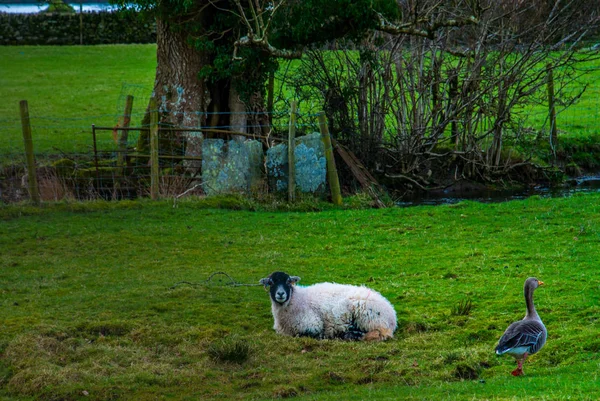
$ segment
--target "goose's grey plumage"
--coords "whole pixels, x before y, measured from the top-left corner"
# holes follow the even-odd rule
[[[500,339],[498,344],[495,350],[497,355],[507,354],[513,357],[517,360],[518,368],[511,373],[516,376],[523,374],[522,365],[527,356],[538,352],[545,344],[547,337],[547,331],[535,308],[533,300],[533,293],[538,286],[544,283],[533,277],[526,280],[524,286],[524,294],[526,302],[527,310],[526,316],[521,320],[513,323],[508,327]]]

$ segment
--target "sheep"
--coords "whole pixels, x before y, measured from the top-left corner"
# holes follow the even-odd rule
[[[380,341],[392,338],[397,326],[396,312],[390,302],[378,292],[364,286],[345,285],[325,282],[305,287],[295,285],[300,281],[300,277],[277,271],[259,281],[270,293],[274,323],[274,329],[277,333],[290,336],[307,336],[319,339],[333,339],[373,341]]]

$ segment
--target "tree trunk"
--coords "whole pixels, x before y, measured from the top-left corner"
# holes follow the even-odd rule
[[[199,77],[199,72],[206,66],[213,64],[215,55],[211,52],[195,48],[189,45],[189,33],[182,29],[171,29],[169,21],[157,19],[157,66],[153,94],[158,106],[160,125],[160,154],[184,154],[188,156],[201,156],[203,138],[214,136],[208,131],[202,132],[202,128],[213,127],[247,133],[249,132],[248,106],[235,89],[231,78],[224,78],[215,81]],[[141,133],[138,142],[138,152],[148,154],[149,136],[147,131]],[[201,168],[201,161],[186,161],[184,165],[194,174]],[[181,133],[165,130],[165,126],[189,128],[198,128],[198,131]],[[264,110],[264,103],[260,96],[249,102],[250,106]],[[205,8],[199,20],[211,20],[215,16]],[[148,112],[142,123],[146,127],[150,121]],[[236,136],[235,140],[245,140],[244,136]],[[263,107],[255,107],[254,102],[259,102]],[[245,75],[236,79],[246,79]]]
[[[230,122],[230,129],[233,131],[246,133],[247,125],[246,106],[244,102],[240,99],[240,95],[238,93],[235,89],[234,85],[231,84],[229,94],[229,109],[231,113]],[[244,141],[246,138],[240,135],[237,135],[233,137],[237,141]]]
[[[229,118],[220,114],[228,110],[229,81],[223,80],[212,83],[198,77],[202,67],[211,63],[213,55],[191,47],[188,43],[188,35],[184,30],[171,30],[168,22],[157,18],[157,66],[153,91],[153,95],[158,105],[160,125],[187,128],[199,127],[198,131],[186,132],[180,136],[173,132],[161,130],[160,141],[160,153],[177,153],[189,156],[201,156],[203,134],[200,127],[223,125],[229,126]],[[138,142],[138,150],[144,154],[148,150],[148,134],[143,132]],[[195,170],[201,167],[201,161],[186,161],[185,167]],[[147,125],[150,119],[147,113],[142,125]]]
[[[209,55],[189,46],[186,32],[171,30],[167,21],[157,20],[157,67],[153,95],[156,99],[161,117],[159,122],[178,127],[192,128],[206,125],[206,112],[211,99],[209,90],[205,82],[198,77],[199,70],[210,61]],[[196,132],[188,132],[183,136],[169,135],[170,140],[185,138],[185,156],[200,156],[202,152],[202,134],[200,130]],[[201,162],[197,161],[189,162],[185,166],[196,169],[201,167]]]

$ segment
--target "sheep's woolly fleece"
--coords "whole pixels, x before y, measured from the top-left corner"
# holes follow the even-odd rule
[[[392,337],[397,326],[396,313],[390,302],[378,292],[363,286],[344,285],[332,283],[320,283],[308,287],[294,286],[291,298],[286,305],[280,305],[272,301],[272,312],[275,320],[274,329],[281,334],[293,336],[310,336],[320,338],[350,338],[346,335],[354,331],[360,333],[363,340],[384,340]]]

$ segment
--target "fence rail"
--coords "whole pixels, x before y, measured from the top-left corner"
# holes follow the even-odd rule
[[[6,202],[29,199],[38,205],[41,201],[58,200],[70,197],[77,199],[90,199],[95,198],[118,199],[142,196],[149,196],[154,199],[167,196],[178,196],[192,192],[201,193],[198,183],[201,179],[203,154],[188,152],[190,145],[197,139],[192,133],[201,133],[200,142],[207,136],[224,140],[239,139],[260,141],[260,148],[269,149],[277,144],[288,145],[289,138],[280,137],[282,130],[277,130],[276,124],[270,123],[269,128],[280,135],[263,135],[218,127],[178,127],[158,123],[158,109],[151,106],[149,125],[130,126],[133,97],[129,96],[126,102],[124,113],[114,118],[118,121],[115,125],[101,124],[90,124],[87,130],[78,130],[77,135],[91,132],[91,140],[73,152],[53,146],[42,154],[33,152],[36,146],[36,128],[31,126],[32,120],[39,117],[30,117],[26,101],[22,102],[21,122],[25,148],[0,153],[5,158],[2,162],[3,179],[0,183],[0,198]],[[287,121],[286,126],[305,132],[307,127],[314,133],[317,121],[306,123],[313,115],[298,113],[296,117],[304,118],[305,122]],[[290,179],[288,194],[296,191],[294,180]],[[293,167],[296,162],[292,151],[289,161]],[[141,135],[145,132],[150,134],[147,140]],[[21,163],[19,153],[25,156]],[[6,160],[12,157],[12,163]],[[26,177],[21,173],[27,171]]]

